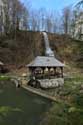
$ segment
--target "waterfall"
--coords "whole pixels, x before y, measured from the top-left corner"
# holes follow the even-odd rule
[[[45,43],[45,47],[46,51],[45,49],[45,55],[50,57],[54,57],[54,53],[50,47],[48,37],[46,32],[43,32],[44,39]]]

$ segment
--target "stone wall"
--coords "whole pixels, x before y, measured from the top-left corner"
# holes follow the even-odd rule
[[[58,78],[54,79],[46,79],[38,80],[40,83],[42,88],[52,88],[56,87],[63,86],[64,82],[64,78]]]

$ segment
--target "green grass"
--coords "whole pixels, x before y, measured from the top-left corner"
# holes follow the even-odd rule
[[[41,123],[41,125],[83,125],[83,88],[81,87],[83,83],[83,78],[81,77],[75,77],[73,78],[69,78],[65,79],[65,83],[63,87],[58,91],[57,95],[59,96],[62,101],[58,103],[54,103],[52,107],[49,112],[47,112],[44,119]],[[80,92],[82,89],[82,93]]]
[[[10,77],[6,76],[2,76],[1,74],[0,79],[0,81],[5,81],[10,80]]]
[[[1,106],[0,109],[0,115],[4,116],[2,117],[7,117],[9,113],[16,112],[20,112],[21,114],[22,110],[18,108],[13,108],[9,106]]]

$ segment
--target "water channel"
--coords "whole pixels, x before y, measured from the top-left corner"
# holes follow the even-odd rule
[[[52,104],[53,103],[49,100],[40,96],[33,94],[22,88],[16,88],[14,84],[7,82],[8,83],[3,84],[5,83],[0,83],[0,125],[39,125],[43,118],[44,118],[44,114],[48,111]]]

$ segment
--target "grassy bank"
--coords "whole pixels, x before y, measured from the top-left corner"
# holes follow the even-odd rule
[[[62,101],[58,103],[54,103],[52,107],[49,111],[50,112],[47,112],[44,119],[41,124],[42,125],[82,125],[83,123],[83,105],[82,107],[83,103],[83,77],[75,77],[73,78],[69,78],[65,79],[65,83],[63,87],[61,88],[56,88],[55,93],[56,93],[56,97],[57,97],[62,100]]]
[[[10,80],[10,77],[6,76],[4,76],[0,75],[0,81],[5,81]]]

